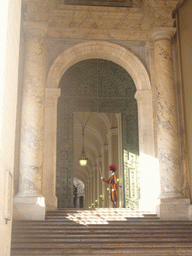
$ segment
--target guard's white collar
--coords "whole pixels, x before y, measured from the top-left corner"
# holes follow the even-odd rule
[[[112,176],[116,173],[114,172],[110,175]]]

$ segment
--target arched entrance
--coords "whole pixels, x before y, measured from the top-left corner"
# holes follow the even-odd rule
[[[80,180],[76,178],[74,178],[73,181],[73,207],[76,208],[84,208],[84,204],[85,192],[85,187],[84,183]]]
[[[97,58],[109,60],[123,67],[131,76],[135,84],[137,90],[135,96],[138,106],[139,150],[139,156],[148,156],[150,163],[155,154],[154,149],[153,115],[151,86],[149,76],[144,66],[136,56],[128,50],[121,46],[112,43],[96,41],[97,42],[88,42],[75,45],[64,52],[57,58],[50,69],[47,79],[45,115],[45,144],[44,157],[49,156],[49,161],[44,162],[44,171],[47,174],[42,176],[46,179],[45,181],[43,177],[43,194],[46,200],[47,208],[52,209],[57,207],[57,200],[55,194],[55,182],[56,176],[55,172],[56,148],[56,136],[49,136],[49,131],[54,131],[56,135],[57,102],[57,99],[60,93],[58,86],[62,76],[69,67],[80,61],[87,59],[92,59]],[[145,182],[141,182],[141,201],[140,206],[144,205],[148,207],[142,195],[142,192],[150,201],[151,191],[148,183],[146,188]],[[151,180],[151,177],[147,176],[152,174],[149,171],[143,175],[143,169],[145,172],[144,163],[146,167],[148,161],[146,157],[142,159],[141,157],[140,166],[141,176],[145,177],[145,179]],[[50,124],[50,115],[53,121]],[[145,203],[142,204],[143,199]],[[148,170],[150,168],[148,164]]]
[[[89,59],[75,64],[66,71],[60,81],[61,95],[58,101],[57,116],[57,188],[58,208],[72,207],[72,192],[71,181],[82,173],[82,181],[91,183],[90,190],[93,190],[92,198],[88,207],[94,207],[99,205],[101,200],[100,194],[104,200],[103,207],[107,207],[111,203],[105,201],[109,196],[101,190],[95,191],[96,183],[99,187],[98,178],[101,183],[98,173],[98,166],[101,166],[104,177],[108,178],[109,174],[108,170],[108,166],[112,163],[117,166],[117,174],[120,180],[120,195],[127,199],[119,198],[120,205],[126,207],[130,207],[130,200],[134,201],[132,205],[138,205],[139,193],[139,187],[135,188],[138,178],[136,172],[137,165],[128,166],[121,163],[125,161],[125,157],[121,161],[119,156],[133,154],[137,157],[139,152],[138,143],[138,121],[137,102],[134,97],[136,90],[135,85],[130,75],[120,66],[110,61],[99,59]],[[85,150],[89,157],[88,164],[84,171],[79,165],[79,159],[81,151],[82,139],[82,131],[77,129],[81,124],[87,122],[85,133]],[[101,112],[108,119],[109,127],[100,119]],[[121,121],[117,122],[116,113],[119,113]],[[93,115],[89,118],[90,114],[85,114],[90,111]],[[107,149],[105,154],[103,150],[104,146]],[[73,123],[75,123],[76,130],[73,129]],[[101,158],[101,163],[97,163],[99,158]],[[123,142],[121,147],[119,146],[121,140]],[[126,173],[126,176],[122,175]]]

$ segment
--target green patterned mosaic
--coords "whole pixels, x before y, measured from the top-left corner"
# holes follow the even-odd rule
[[[94,59],[90,60],[85,60],[74,65],[67,70],[60,81],[61,95],[58,101],[58,112],[57,157],[57,187],[58,207],[72,207],[73,203],[73,192],[72,194],[73,179],[73,112],[77,111],[88,112],[111,113],[122,113],[122,120],[123,152],[135,154],[137,157],[139,152],[138,141],[138,122],[137,103],[134,97],[136,90],[135,85],[130,75],[120,66],[110,61],[98,59]],[[125,193],[125,207],[132,207],[132,203],[130,204],[134,199],[133,192],[130,200],[129,194]],[[128,180],[126,176],[132,177],[133,173],[125,171],[124,181]],[[129,183],[125,183],[125,189],[130,186]],[[138,200],[136,193],[135,194],[135,201]],[[127,166],[125,162],[124,167]]]

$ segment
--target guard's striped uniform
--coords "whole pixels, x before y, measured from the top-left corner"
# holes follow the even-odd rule
[[[112,202],[117,202],[118,198],[117,187],[117,175],[114,173],[113,172],[109,180],[103,178],[103,181],[108,182],[106,183],[110,184],[111,198]]]

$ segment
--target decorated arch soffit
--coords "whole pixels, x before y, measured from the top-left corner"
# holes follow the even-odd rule
[[[102,41],[90,41],[88,42],[80,43],[76,45],[71,47],[65,51],[60,54],[53,63],[48,73],[46,86],[49,88],[57,88],[63,75],[68,69],[68,68],[81,61],[89,59],[103,59],[111,61],[119,65],[125,69],[129,73],[133,80],[135,84],[137,90],[151,90],[151,85],[149,75],[145,67],[138,57],[129,50],[119,45],[113,43]]]

